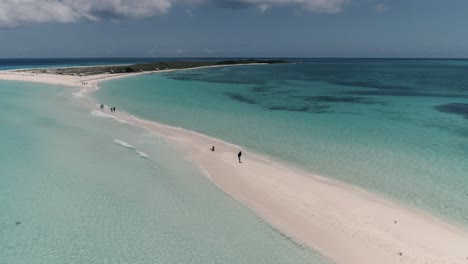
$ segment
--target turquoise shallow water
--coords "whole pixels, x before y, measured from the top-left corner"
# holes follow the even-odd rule
[[[0,263],[184,263],[328,263],[324,259],[310,251],[299,246],[274,230],[238,203],[232,200],[186,162],[164,141],[144,130],[111,120],[94,116],[71,96],[73,89],[34,84],[2,81],[0,85],[0,145]],[[148,159],[138,157],[137,150],[149,155]],[[123,146],[120,141],[132,146]]]
[[[320,60],[307,60],[302,64],[228,67],[223,68],[183,71],[161,74],[146,75],[106,82],[101,85],[102,89],[95,94],[98,99],[141,117],[194,130],[245,146],[255,151],[295,164],[312,172],[376,191],[389,197],[429,211],[449,221],[468,225],[468,74],[468,62],[463,60],[353,60],[324,59]]]

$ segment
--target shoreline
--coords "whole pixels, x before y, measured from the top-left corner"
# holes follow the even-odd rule
[[[242,147],[196,132],[137,118],[124,112],[106,113],[127,122],[150,130],[173,142],[182,155],[196,165],[200,171],[222,190],[249,208],[265,221],[300,244],[306,245],[338,263],[389,263],[467,263],[468,232],[460,227],[453,226],[417,209],[410,208],[354,186],[297,169],[279,161],[269,159],[260,155],[244,152],[242,164],[238,164],[236,154]],[[99,82],[123,77],[179,70],[173,69],[148,72],[117,74],[105,74],[90,76],[71,76],[44,74],[25,74],[12,71],[0,71],[0,80],[39,82],[49,84],[71,86],[83,88],[73,97],[84,97],[87,93],[97,90]],[[237,65],[215,65],[181,70],[216,67],[239,66]],[[214,144],[217,150],[213,153],[208,149]],[[89,82],[88,85],[80,85],[82,81]]]
[[[128,64],[106,64],[90,65],[70,66],[55,66],[31,68],[20,68],[8,69],[0,70],[1,71],[24,71],[37,70],[54,69],[73,68],[87,68],[99,66],[105,67],[120,66],[124,66],[133,65],[130,63]]]
[[[77,76],[79,75],[63,75],[43,73],[39,73],[29,72],[31,71],[38,70],[36,68],[24,69],[0,70],[0,80],[11,81],[33,82],[47,84],[59,85],[83,88],[80,92],[82,94],[99,89],[99,83],[108,80],[141,75],[177,71],[195,70],[200,69],[225,67],[246,66],[264,65],[267,63],[250,63],[248,64],[237,64],[215,65],[202,66],[182,69],[166,69],[140,72],[122,73],[111,73]],[[76,66],[75,68],[80,68],[93,67],[95,66]],[[49,68],[40,68],[43,69],[56,69],[54,66]],[[83,82],[89,82],[89,84],[84,85],[80,84]]]

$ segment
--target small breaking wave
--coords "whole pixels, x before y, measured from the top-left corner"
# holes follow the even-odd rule
[[[77,98],[81,98],[85,96],[85,94],[87,91],[87,89],[85,88],[83,89],[80,90],[80,91],[73,93],[72,92],[73,97]]]
[[[124,141],[117,139],[113,139],[113,143],[121,146],[128,149],[135,150],[135,153],[141,158],[145,159],[149,159],[149,156],[145,153],[141,151],[138,151],[135,147]]]
[[[106,118],[110,118],[122,123],[128,123],[127,121],[120,119],[113,115],[97,110],[93,110],[89,113],[91,113],[91,115],[98,117]]]
[[[113,143],[120,145],[126,148],[135,150],[136,148],[133,146],[121,140],[117,139],[113,139]]]
[[[90,113],[94,116],[108,118],[116,119],[116,117],[114,115],[108,114],[104,112],[96,110],[92,110]]]
[[[142,158],[147,159],[149,158],[148,155],[143,152],[139,151],[136,151],[137,155]]]
[[[81,91],[73,93],[72,92],[73,97],[78,98],[80,98],[84,97],[84,93]]]

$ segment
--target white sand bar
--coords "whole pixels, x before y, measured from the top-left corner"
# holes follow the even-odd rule
[[[237,162],[237,153],[241,148],[226,142],[187,130],[139,119],[122,112],[112,113],[118,118],[158,133],[174,143],[184,156],[198,166],[202,172],[224,191],[251,209],[259,216],[278,230],[300,243],[317,250],[337,263],[348,264],[389,264],[400,263],[449,264],[468,263],[468,231],[463,227],[456,227],[443,222],[417,209],[407,207],[350,185],[304,172],[279,162],[270,160],[243,150],[243,163]],[[127,74],[110,76],[102,75],[84,77],[64,76],[45,74],[32,76],[22,73],[0,71],[0,79],[28,81],[77,86],[81,87],[81,81],[88,81],[90,88],[85,91],[94,90],[96,82],[107,79],[131,75]],[[216,148],[215,153],[209,150],[213,144]]]

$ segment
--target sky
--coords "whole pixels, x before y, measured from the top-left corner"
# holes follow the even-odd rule
[[[317,57],[468,58],[468,0],[242,0],[16,0],[0,0],[0,58],[55,58],[124,57]]]

